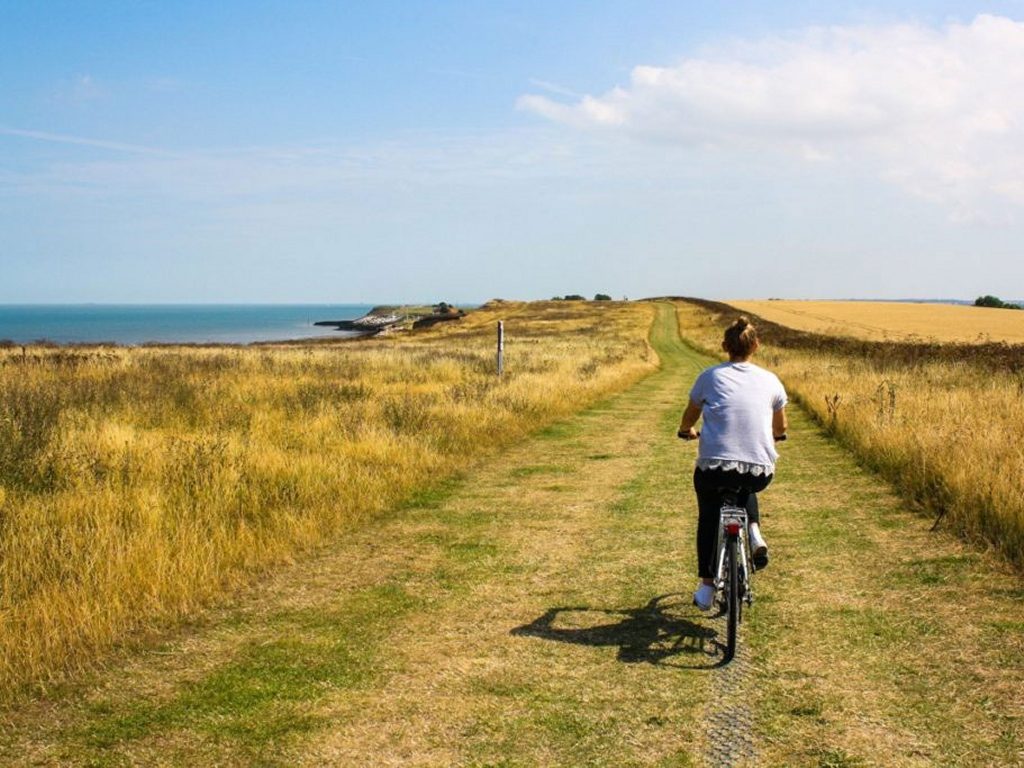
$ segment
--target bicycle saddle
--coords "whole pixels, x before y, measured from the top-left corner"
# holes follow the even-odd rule
[[[740,496],[747,491],[740,487],[721,487],[717,489],[724,505],[740,506],[739,501]]]

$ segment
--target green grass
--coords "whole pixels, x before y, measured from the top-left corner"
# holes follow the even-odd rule
[[[576,421],[562,421],[554,424],[542,429],[537,433],[537,437],[544,440],[563,440],[567,438],[579,436],[582,432],[582,427]]]
[[[531,477],[537,475],[560,475],[572,473],[572,468],[561,465],[533,465],[531,466],[517,467],[510,470],[509,475],[515,478]]]
[[[164,702],[130,702],[127,707],[103,699],[89,704],[90,720],[73,735],[96,759],[105,751],[128,742],[186,728],[230,745],[231,750],[255,757],[270,743],[280,743],[323,724],[303,708],[333,691],[363,684],[377,672],[383,639],[396,621],[415,607],[416,601],[399,584],[390,584],[352,594],[339,609],[327,612],[317,609],[281,612],[265,620],[258,635],[241,644],[229,661]]]
[[[452,476],[413,491],[405,501],[396,511],[400,514],[402,510],[412,508],[428,508],[435,509],[440,507],[452,494],[458,490],[464,478],[464,472]]]

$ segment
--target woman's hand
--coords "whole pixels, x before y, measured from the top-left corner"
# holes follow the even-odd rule
[[[693,440],[698,438],[700,433],[696,431],[693,427],[689,427],[688,429],[684,430],[681,428],[678,430],[677,435],[680,439],[687,440]]]

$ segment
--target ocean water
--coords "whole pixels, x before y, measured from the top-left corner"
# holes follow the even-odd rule
[[[0,339],[23,344],[46,339],[60,344],[112,342],[124,345],[137,345],[149,342],[178,343],[248,343],[260,341],[349,336],[354,334],[312,325],[315,321],[353,319],[361,316],[371,309],[371,305],[302,305],[0,305]]]

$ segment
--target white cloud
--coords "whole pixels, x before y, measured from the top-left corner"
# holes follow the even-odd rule
[[[151,195],[178,201],[217,205],[258,198],[284,201],[345,198],[354,190],[371,188],[397,190],[479,189],[545,183],[558,178],[575,181],[586,175],[607,180],[626,169],[631,173],[651,171],[649,153],[642,145],[625,157],[597,150],[603,139],[567,142],[548,126],[495,134],[444,136],[425,134],[361,144],[327,143],[169,150],[159,147],[0,125],[0,148],[5,141],[30,141],[53,145],[55,150],[49,160],[16,172],[0,173],[0,194],[119,200],[138,200]]]
[[[581,94],[556,83],[536,78],[530,78],[529,82],[533,86],[542,90],[558,95],[573,98],[579,98]]]
[[[0,135],[16,137],[58,144],[66,144],[137,154],[169,155],[173,153],[151,147],[127,143],[40,131],[21,129],[0,125]]]
[[[789,35],[717,44],[670,67],[636,66],[627,86],[562,102],[543,95],[523,95],[519,107],[572,127],[622,134],[641,141],[731,152],[779,151],[810,162],[853,165],[922,196],[949,205],[956,216],[978,216],[996,204],[1024,206],[1024,23],[984,14],[968,24],[951,23],[940,29],[915,24],[813,28]]]

